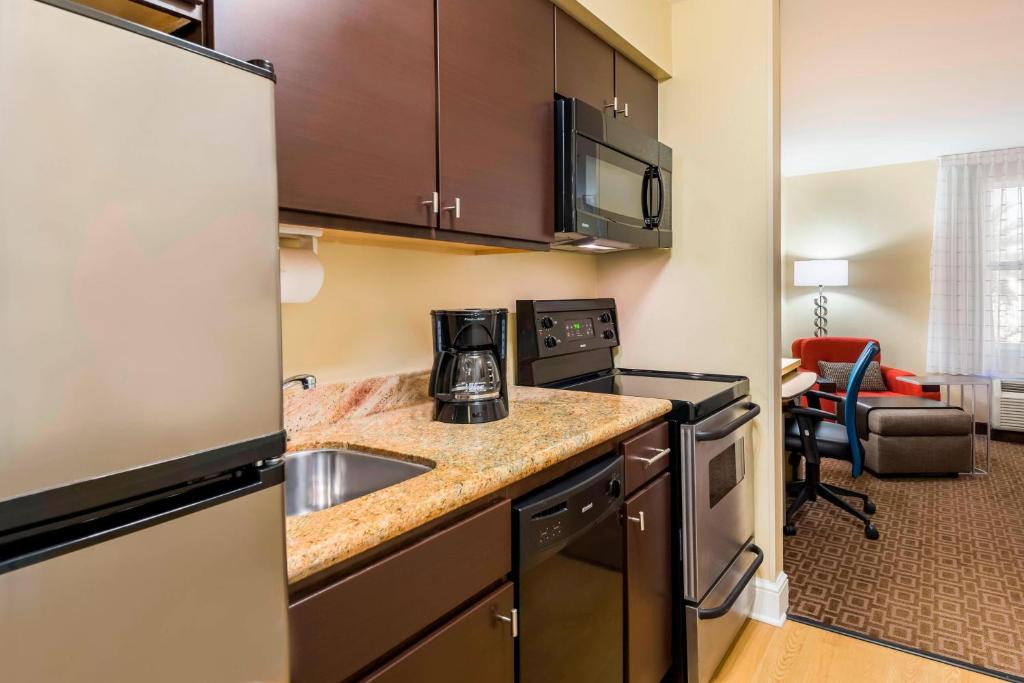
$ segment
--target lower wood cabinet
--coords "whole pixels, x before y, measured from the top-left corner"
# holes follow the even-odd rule
[[[665,473],[625,501],[624,509],[626,522],[625,536],[626,548],[626,669],[628,683],[659,683],[672,666],[672,611],[671,474]]]
[[[490,683],[512,683],[515,675],[513,626],[513,584],[508,581],[364,680],[374,683],[477,683],[483,681]]]
[[[460,607],[504,580],[511,569],[510,502],[505,500],[467,517],[407,547],[292,603],[288,608],[291,636],[291,678],[294,683],[337,683],[354,679],[380,662],[405,643],[414,642],[437,623],[447,623],[448,617]],[[511,601],[503,613],[508,617]]]

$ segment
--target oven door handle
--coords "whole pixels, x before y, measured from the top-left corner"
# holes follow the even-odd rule
[[[762,564],[764,557],[763,551],[754,543],[750,543],[743,551],[755,553],[756,558],[724,600],[719,606],[711,608],[697,608],[698,619],[706,620],[715,619],[723,616],[730,611]]]
[[[738,417],[732,420],[720,428],[708,431],[697,431],[695,434],[695,441],[712,441],[721,439],[725,437],[760,414],[760,406],[754,403],[747,403],[743,406],[746,411]]]

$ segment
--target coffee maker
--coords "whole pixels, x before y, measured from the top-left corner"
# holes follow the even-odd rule
[[[506,381],[507,309],[432,310],[434,356],[429,385],[430,396],[434,398],[434,420],[458,424],[472,424],[489,422],[508,417],[508,398]]]

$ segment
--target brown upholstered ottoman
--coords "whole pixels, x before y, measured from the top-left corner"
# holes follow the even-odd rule
[[[959,408],[938,401],[909,397],[871,397],[858,400],[858,434],[864,447],[865,467],[874,473],[882,475],[903,474],[946,474],[973,472],[973,422],[971,416]]]

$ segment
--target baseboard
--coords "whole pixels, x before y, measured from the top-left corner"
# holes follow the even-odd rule
[[[750,618],[776,626],[782,626],[785,622],[788,609],[788,577],[783,571],[774,580],[758,578],[754,579],[755,594],[753,611]]]

